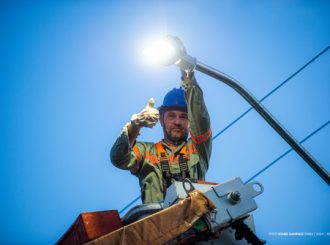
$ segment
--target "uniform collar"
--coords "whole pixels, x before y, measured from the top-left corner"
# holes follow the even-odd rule
[[[175,155],[179,154],[179,153],[184,145],[188,142],[186,141],[182,142],[181,144],[177,146],[176,150],[173,152],[172,151],[170,145],[168,143],[167,144],[163,138],[161,142],[164,147],[168,149],[171,153]]]

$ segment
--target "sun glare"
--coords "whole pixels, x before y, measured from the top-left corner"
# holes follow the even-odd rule
[[[173,56],[175,52],[174,47],[165,39],[160,39],[150,43],[143,51],[142,53],[144,57],[148,63],[165,64],[169,62]]]

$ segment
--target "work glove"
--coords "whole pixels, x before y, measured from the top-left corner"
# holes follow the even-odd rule
[[[146,127],[151,128],[154,126],[155,126],[159,119],[159,111],[155,108],[154,107],[154,99],[152,98],[151,97],[147,105],[141,112],[137,114],[133,114],[131,118],[131,123],[133,126],[142,127]]]

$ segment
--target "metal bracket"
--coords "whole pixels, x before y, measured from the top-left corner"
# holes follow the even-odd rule
[[[190,73],[194,71],[196,67],[197,63],[197,59],[196,58],[191,56],[187,54],[184,54],[184,56],[178,60],[175,64],[178,66],[187,73]]]
[[[249,191],[252,197],[255,197],[263,193],[264,189],[261,183],[256,181],[252,181],[254,182],[251,182],[245,185],[246,187]]]

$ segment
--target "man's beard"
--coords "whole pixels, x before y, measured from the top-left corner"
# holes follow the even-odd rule
[[[188,134],[188,130],[187,130],[180,128],[173,128],[170,130],[168,132],[164,126],[163,130],[165,138],[166,139],[170,141],[172,143],[176,145],[180,145],[183,142],[187,140]],[[180,136],[175,136],[177,135],[172,134],[172,130],[174,129],[178,129],[182,131],[181,132]]]

